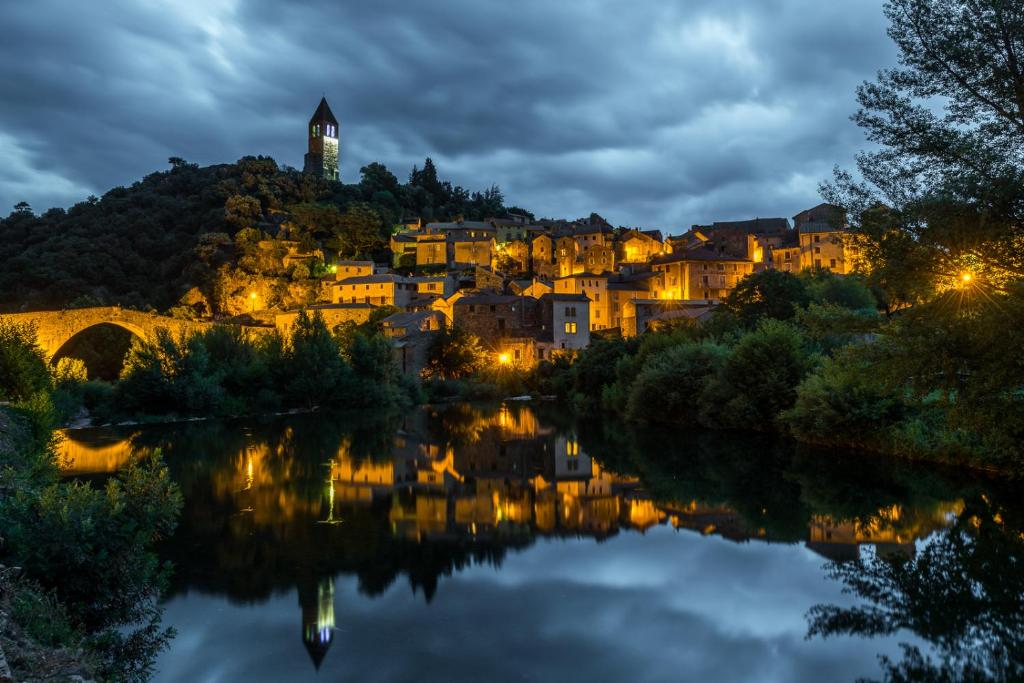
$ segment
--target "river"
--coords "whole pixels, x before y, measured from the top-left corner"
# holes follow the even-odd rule
[[[881,678],[930,658],[924,666],[991,675],[1020,670],[1024,560],[1019,492],[965,474],[858,455],[814,450],[766,438],[713,433],[636,430],[614,422],[578,422],[550,405],[513,403],[420,408],[396,419],[318,415],[67,432],[64,468],[73,476],[115,472],[134,452],[160,448],[186,500],[178,530],[158,550],[174,567],[162,622],[178,632],[155,664],[155,681],[511,680],[672,681],[853,681],[860,677]]]

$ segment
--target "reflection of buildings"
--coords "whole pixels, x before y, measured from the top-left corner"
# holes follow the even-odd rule
[[[895,505],[880,509],[876,514],[864,519],[839,519],[826,515],[815,515],[811,517],[806,547],[827,558],[837,561],[858,559],[860,545],[872,544],[879,555],[893,557],[912,557],[915,552],[915,542],[949,525],[950,521],[963,511],[963,501],[956,501],[925,510],[910,509]]]
[[[334,620],[334,574],[353,571],[378,592],[403,573],[429,597],[439,577],[472,562],[490,562],[511,548],[523,548],[536,536],[584,536],[603,540],[624,530],[645,531],[660,524],[739,542],[772,540],[764,525],[776,530],[780,527],[699,494],[715,487],[696,489],[695,500],[654,500],[638,479],[610,471],[584,450],[575,432],[544,425],[528,407],[510,403],[494,410],[458,405],[442,414],[430,408],[410,414],[393,437],[364,439],[340,429],[330,440],[292,419],[266,436],[234,441],[230,447],[212,447],[193,460],[168,458],[177,467],[176,480],[191,483],[191,524],[197,539],[212,539],[209,564],[221,572],[234,569],[242,585],[253,579],[246,573],[255,563],[282,588],[298,584],[303,644],[318,669],[332,644]],[[946,525],[963,507],[955,503],[926,508],[893,505],[853,519],[819,514],[806,518],[806,546],[834,560],[858,557],[862,544],[873,544],[880,554],[912,554],[915,541]],[[77,439],[68,452],[76,464],[68,471],[81,474],[89,463],[101,471],[111,471],[128,458],[133,446],[127,441]],[[784,533],[790,541],[804,534],[802,525]],[[200,583],[217,572],[197,572]],[[686,485],[700,482],[698,471]],[[81,455],[100,453],[91,460]]]

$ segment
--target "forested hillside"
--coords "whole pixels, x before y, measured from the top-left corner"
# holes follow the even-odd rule
[[[461,216],[472,221],[505,212],[501,190],[493,186],[482,192],[471,192],[440,179],[430,158],[402,184],[385,166],[375,162],[361,169],[361,182],[349,185],[325,180],[282,167],[269,157],[243,157],[237,163],[202,167],[172,157],[170,170],[153,173],[129,187],[115,187],[101,198],[91,197],[67,210],[54,208],[37,215],[28,205],[20,204],[0,224],[0,311],[35,310],[109,304],[165,310],[175,307],[182,297],[213,314],[232,314],[232,301],[257,281],[266,307],[296,304],[311,296],[319,265],[314,261],[299,263],[284,257],[297,245],[300,251],[335,250],[344,257],[379,257],[386,248],[389,231],[404,216],[421,216],[426,220],[446,220]]]

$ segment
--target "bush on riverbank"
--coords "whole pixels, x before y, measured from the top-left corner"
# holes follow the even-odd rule
[[[144,676],[155,654],[165,646],[170,633],[160,628],[157,601],[167,572],[151,549],[153,542],[171,533],[181,506],[180,496],[158,454],[131,464],[101,490],[81,482],[59,481],[52,433],[57,421],[53,383],[43,357],[35,343],[34,329],[9,327],[0,332],[0,357],[17,359],[17,375],[0,374],[0,390],[15,400],[0,410],[0,563],[21,567],[22,577],[3,576],[0,592],[18,632],[36,641],[28,646],[4,639],[4,648],[22,678],[41,674],[33,660],[42,657],[75,663],[80,657],[53,652],[85,648],[85,657],[101,677],[136,681]]]
[[[317,408],[371,408],[388,410],[409,405],[417,398],[417,388],[395,368],[389,343],[371,326],[347,326],[331,333],[320,315],[300,313],[289,337],[274,333],[254,338],[234,327],[216,327],[181,340],[161,333],[154,343],[134,341],[121,377],[111,396],[113,411],[121,414],[227,416]]]
[[[900,455],[1007,470],[1024,468],[1024,368],[1017,359],[1024,357],[1024,332],[1005,321],[1024,319],[1024,288],[1000,292],[997,306],[978,296],[972,304],[957,290],[885,321],[867,304],[875,299],[861,280],[818,272],[795,275],[768,271],[753,276],[732,294],[708,324],[683,326],[644,334],[640,338],[600,340],[582,352],[573,364],[538,368],[538,376],[585,415],[611,411],[632,421],[747,431],[776,431],[815,444],[868,449]]]

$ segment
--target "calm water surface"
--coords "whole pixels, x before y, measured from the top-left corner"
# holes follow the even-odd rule
[[[878,678],[929,656],[929,667],[1000,675],[1021,666],[1022,537],[1017,494],[959,474],[721,434],[632,431],[617,423],[577,424],[547,406],[513,404],[420,409],[395,421],[319,415],[254,422],[208,422],[132,430],[83,430],[69,433],[64,445],[69,474],[115,471],[133,451],[161,448],[186,501],[178,531],[160,550],[175,568],[163,618],[178,634],[156,665],[156,681],[468,680],[837,681]]]

